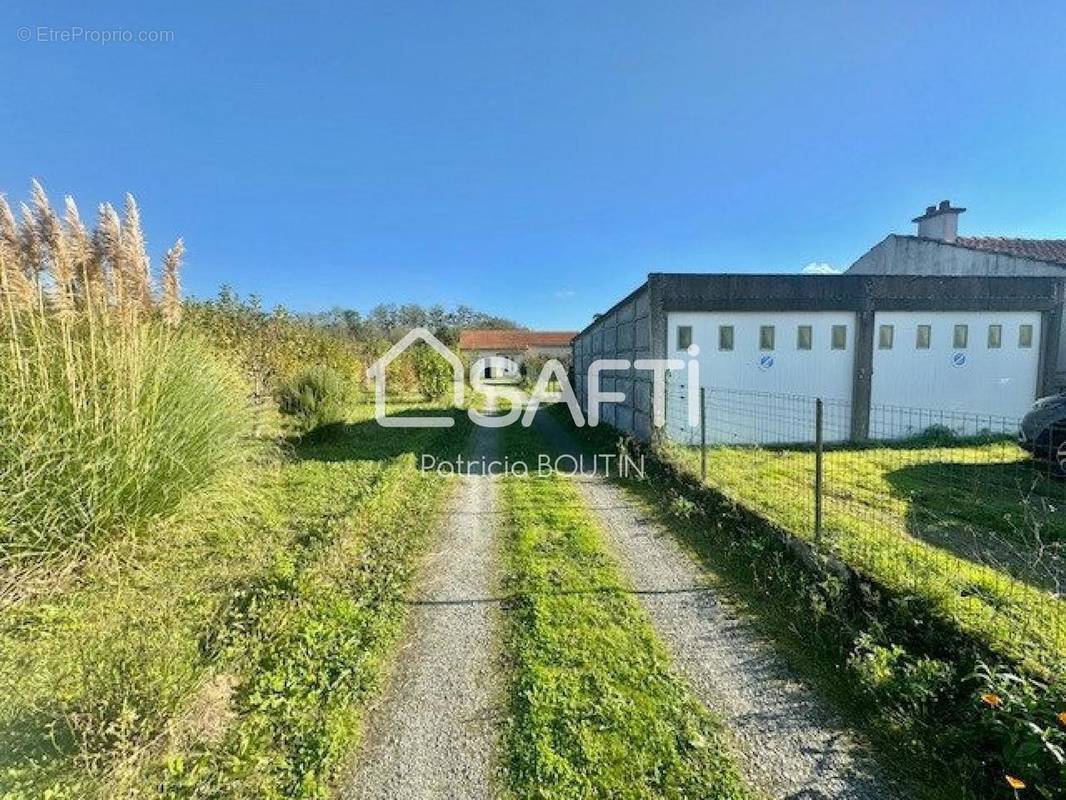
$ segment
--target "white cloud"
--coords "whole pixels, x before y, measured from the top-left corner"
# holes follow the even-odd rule
[[[826,262],[811,262],[801,270],[803,274],[812,275],[828,275],[841,274],[842,270],[836,268]]]
[[[554,292],[554,297],[558,299],[564,299],[571,298],[575,296],[575,291],[568,289],[561,289]]]

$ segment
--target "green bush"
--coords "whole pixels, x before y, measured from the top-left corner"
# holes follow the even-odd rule
[[[451,365],[436,352],[427,346],[417,346],[411,350],[414,369],[419,390],[426,399],[431,400],[439,399],[445,395],[451,386],[453,378]]]
[[[956,443],[960,438],[956,432],[947,425],[939,424],[935,424],[926,428],[917,435],[906,441],[910,444],[943,445],[951,445]]]
[[[306,434],[323,435],[341,425],[346,420],[351,395],[349,382],[339,372],[322,365],[309,368],[281,385],[278,391],[279,409],[285,414],[294,418],[300,431]]]
[[[306,369],[305,364],[319,364],[333,368],[356,387],[363,378],[366,367],[376,356],[367,343],[355,341],[330,331],[315,327],[305,320],[280,307],[267,311],[261,307],[257,298],[242,300],[227,287],[222,287],[217,300],[185,302],[185,323],[201,332],[219,352],[230,354],[248,377],[256,397],[267,398],[284,383],[295,379]]]
[[[249,446],[250,418],[240,377],[216,359],[203,340],[150,321],[126,322],[89,314],[67,321],[34,312],[11,317],[0,352],[0,561],[53,554],[73,546],[86,546],[116,532],[134,529],[154,518],[170,514],[189,493],[212,483],[228,466],[243,459]]]

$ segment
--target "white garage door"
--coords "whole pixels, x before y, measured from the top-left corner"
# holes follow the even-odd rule
[[[850,312],[670,312],[668,316],[668,356],[688,360],[683,344],[689,340],[699,347],[700,382],[708,391],[708,442],[751,444],[812,441],[814,436],[813,397],[835,402],[827,415],[826,440],[843,439],[849,436],[854,349],[854,314]],[[698,431],[687,425],[687,415],[681,414],[678,390],[668,400],[668,435],[676,441],[698,441]],[[684,373],[671,374],[672,388],[677,386]]]
[[[875,314],[871,422],[871,437],[884,438],[917,434],[932,424],[946,424],[964,435],[1011,425],[1028,411],[1037,393],[1040,345],[1040,312],[883,312]],[[927,409],[935,414],[914,414],[912,409]]]

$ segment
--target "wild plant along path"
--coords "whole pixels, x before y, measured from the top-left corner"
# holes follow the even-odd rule
[[[905,795],[893,787],[847,727],[794,678],[766,642],[713,591],[700,566],[621,489],[600,475],[584,474],[575,478],[584,501],[602,526],[608,542],[657,631],[697,695],[725,724],[735,739],[743,767],[750,780],[772,798],[848,798],[854,800],[897,800]],[[557,451],[578,455],[580,450],[568,432],[546,413],[539,413],[536,423],[545,440]]]
[[[442,534],[424,563],[412,598],[406,638],[395,658],[395,668],[380,703],[370,710],[362,748],[340,796],[363,800],[479,799],[492,797],[493,771],[497,760],[498,646],[498,614],[495,528],[498,515],[496,477],[463,472],[454,493]],[[496,458],[498,431],[478,427],[467,456],[475,460]]]

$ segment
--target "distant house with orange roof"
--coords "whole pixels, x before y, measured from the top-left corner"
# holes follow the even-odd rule
[[[484,378],[516,378],[527,359],[531,357],[569,359],[571,354],[571,342],[577,331],[535,331],[516,329],[470,329],[460,332],[459,351],[472,362],[483,358],[488,359],[483,374]],[[506,363],[505,358],[514,362],[513,366]]]

